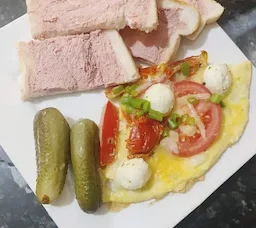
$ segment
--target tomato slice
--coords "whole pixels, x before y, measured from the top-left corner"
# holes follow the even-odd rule
[[[100,158],[100,166],[103,167],[109,164],[114,160],[116,151],[117,136],[118,132],[119,124],[119,112],[117,107],[113,105],[109,100],[107,104],[106,103],[105,111],[103,119],[103,123],[101,131],[101,137]]]
[[[200,134],[193,138],[188,136],[186,140],[179,140],[178,145],[179,153],[178,155],[182,157],[189,157],[204,151],[211,145],[218,135],[221,127],[222,119],[222,110],[220,105],[209,102],[205,100],[201,100],[195,107],[196,110],[205,126],[206,136],[205,140]],[[204,86],[198,83],[193,82],[189,81],[182,81],[174,84],[174,92],[176,97],[184,96],[188,94],[207,93],[211,94],[211,92]]]
[[[144,120],[139,122],[135,123],[130,132],[130,133],[129,137],[127,141],[127,145],[126,145],[131,155],[142,154],[147,154],[151,152],[155,145],[159,143],[163,129],[162,125],[157,121],[145,118]]]

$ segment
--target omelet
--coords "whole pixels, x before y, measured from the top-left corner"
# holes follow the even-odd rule
[[[207,172],[218,160],[228,147],[237,142],[242,135],[248,121],[249,103],[249,93],[251,78],[251,71],[252,67],[251,62],[247,61],[240,64],[234,65],[229,65],[229,69],[232,76],[232,83],[231,87],[224,98],[225,108],[223,108],[223,116],[221,129],[217,138],[206,151],[191,157],[179,157],[174,155],[167,150],[159,146],[155,148],[153,155],[147,161],[152,173],[151,177],[145,186],[137,190],[131,190],[125,189],[119,186],[113,181],[118,167],[127,158],[128,152],[126,145],[126,141],[129,135],[129,131],[125,120],[122,116],[119,127],[119,132],[117,148],[117,152],[114,162],[109,165],[104,169],[101,170],[103,190],[103,200],[105,203],[109,202],[122,203],[127,204],[140,202],[152,199],[157,199],[162,197],[171,192],[186,192],[192,187],[195,182],[202,180]],[[197,73],[189,79],[195,82],[203,83],[203,74],[206,67],[202,67]]]

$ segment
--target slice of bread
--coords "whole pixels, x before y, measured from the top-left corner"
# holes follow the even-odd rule
[[[181,1],[173,0],[157,0],[158,8],[158,14],[159,24],[157,29],[148,34],[137,30],[133,30],[127,27],[123,30],[120,33],[129,49],[134,57],[144,62],[151,64],[158,64],[168,62],[175,54],[179,47],[180,41],[180,36],[185,36],[193,33],[198,28],[200,21],[200,15],[197,9],[191,5]]]
[[[17,49],[22,77],[22,84],[21,88],[22,96],[22,100],[26,100],[37,97],[52,95],[86,91],[100,88],[104,88],[115,85],[129,83],[141,78],[139,74],[133,59],[119,34],[116,30],[108,30],[106,31],[100,30],[86,34],[70,36],[62,36],[46,39],[42,41],[34,40],[27,42],[18,42]]]
[[[87,33],[95,30],[122,29],[128,26],[133,29],[137,29],[145,32],[149,32],[155,29],[158,24],[156,0],[117,0],[113,1],[99,0],[98,1],[92,0],[46,0],[26,0],[31,32],[34,39],[44,39],[52,37],[68,35],[75,35],[83,33]]]
[[[198,9],[199,12],[201,16],[200,24],[197,30],[192,34],[187,36],[187,38],[191,40],[195,40],[201,32],[206,24],[212,23],[217,21],[223,13],[225,8],[215,1],[211,0],[182,0],[185,2],[191,4]]]

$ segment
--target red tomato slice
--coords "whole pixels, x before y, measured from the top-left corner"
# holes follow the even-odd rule
[[[117,136],[118,132],[119,124],[119,112],[117,107],[113,105],[110,101],[106,104],[105,111],[103,121],[103,125],[101,131],[101,138],[100,159],[100,166],[103,167],[111,163],[114,159],[116,151]]]
[[[130,133],[129,137],[127,141],[127,149],[128,147],[130,153],[133,154],[146,154],[150,152],[151,152],[155,145],[159,143],[160,139],[163,129],[162,125],[157,121],[145,118],[142,122],[135,123]]]
[[[211,94],[211,93],[208,88],[198,83],[190,81],[181,81],[176,83],[175,82],[174,89],[174,93],[176,97],[180,97],[189,94],[206,93]]]
[[[205,125],[206,135],[205,140],[201,135],[190,140],[191,137],[187,137],[187,140],[178,142],[179,153],[178,155],[182,157],[189,157],[204,151],[211,145],[218,135],[221,127],[222,119],[222,110],[220,105],[216,104],[203,100],[195,107],[202,120]],[[203,93],[207,93],[211,94],[211,92],[204,86],[198,83],[193,82],[189,81],[182,81],[174,84],[174,92],[176,97],[184,96],[185,95],[190,94]]]

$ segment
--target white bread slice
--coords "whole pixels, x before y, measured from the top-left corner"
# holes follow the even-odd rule
[[[70,35],[75,35],[83,33],[87,33],[95,30],[106,29],[123,29],[126,25],[133,29],[137,29],[142,31],[149,32],[155,29],[158,24],[156,0],[116,0],[112,1],[100,0],[57,0],[26,0],[28,16],[29,14],[30,28],[31,32],[34,39],[42,39],[59,36]]]
[[[157,0],[158,8],[158,14],[159,24],[157,29],[148,34],[137,30],[132,30],[127,27],[123,30],[119,31],[129,49],[134,57],[144,62],[151,64],[158,64],[168,62],[175,54],[179,47],[180,41],[180,36],[183,36],[191,34],[198,28],[200,20],[200,16],[198,10],[190,4],[185,3],[181,1],[173,0]]]
[[[110,86],[132,82],[140,78],[140,76],[134,62],[119,33],[115,30],[101,31],[92,32],[87,34],[72,36],[64,36],[56,37],[39,41],[19,42],[17,46],[20,68],[22,75],[22,83],[21,88],[22,100],[26,100],[37,97],[91,90],[99,88],[105,88]]]
[[[198,9],[199,12],[201,16],[200,24],[197,30],[192,34],[188,36],[186,37],[191,40],[195,40],[201,32],[206,24],[212,23],[217,21],[223,13],[224,11],[224,7],[220,4],[213,0],[182,0],[185,2],[191,4]]]

